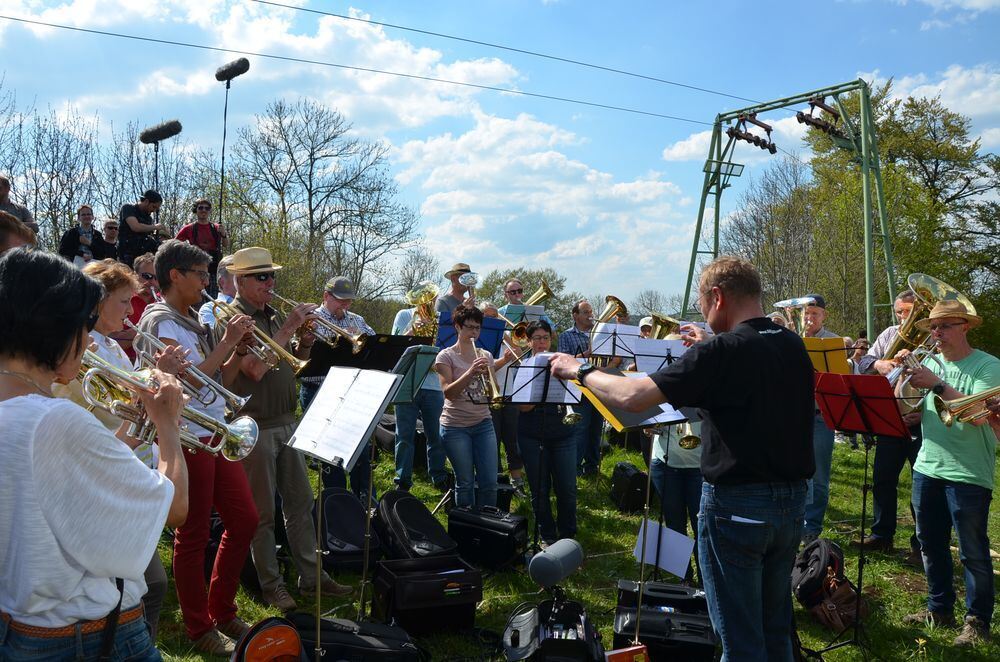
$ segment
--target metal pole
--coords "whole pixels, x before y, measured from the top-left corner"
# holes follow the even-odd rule
[[[225,152],[227,132],[228,97],[231,84],[231,80],[227,80],[225,88],[224,119],[223,117],[223,135],[221,155],[220,184],[218,211],[218,223],[222,225],[222,218],[224,198],[225,157]]]
[[[861,162],[864,229],[865,283],[866,327],[869,338],[875,338],[874,315],[873,235],[872,230],[871,177],[870,169],[871,149],[870,137],[873,131],[871,124],[871,111],[867,84],[860,91],[861,131]]]
[[[705,173],[703,187],[692,245],[692,249],[681,313],[682,318],[689,313],[691,301],[690,297],[701,236],[704,212],[713,177],[717,182],[721,175],[721,163],[716,162],[713,168]],[[718,144],[721,140],[721,124],[717,121],[714,126],[709,153],[710,160],[716,150]]]

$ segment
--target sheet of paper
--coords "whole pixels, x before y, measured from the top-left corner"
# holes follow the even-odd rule
[[[546,402],[560,404],[578,404],[582,395],[578,387],[573,382],[566,382],[553,378],[548,379],[548,394],[545,393],[545,373],[548,369],[548,364],[550,353],[542,353],[523,360],[518,368],[508,371],[508,385],[504,391],[511,396],[511,401],[515,403],[536,403]],[[579,363],[583,363],[583,359],[579,359]]]
[[[650,424],[669,424],[681,422],[685,420],[686,416],[667,403],[662,403],[658,405],[661,413],[648,419]],[[634,372],[624,373],[628,378],[634,378],[645,377],[646,373]]]
[[[645,338],[639,338],[634,341],[633,346],[635,361],[635,370],[647,373],[655,372],[667,366],[670,361],[678,358],[686,352],[687,348],[681,340],[669,340]]]
[[[627,325],[608,323],[602,323],[597,326],[593,336],[592,355],[597,356],[614,356],[630,358],[634,356],[633,345],[641,336],[639,327]]]
[[[529,321],[539,321],[544,314],[544,306],[540,305],[526,305],[524,308],[524,312],[523,319]]]
[[[695,544],[694,539],[666,527],[660,527],[656,521],[646,520],[646,538],[643,537],[644,527],[641,522],[633,553],[636,560],[648,564],[657,565],[662,569],[678,577],[684,578]],[[657,558],[657,548],[659,544],[659,555]]]

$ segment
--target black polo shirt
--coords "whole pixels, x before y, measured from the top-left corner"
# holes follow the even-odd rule
[[[119,253],[133,257],[140,255],[152,246],[151,250],[155,251],[155,239],[148,233],[138,233],[132,230],[126,221],[127,217],[135,217],[140,224],[153,226],[155,222],[151,214],[142,210],[136,204],[126,204],[121,207],[119,214],[119,226],[118,249]]]
[[[701,470],[706,480],[714,484],[732,484],[789,481],[811,478],[815,469],[813,448],[814,384],[813,368],[800,336],[764,318],[755,318],[738,324],[732,331],[720,334],[705,342],[694,345],[677,361],[650,376],[673,407],[699,407],[703,413]]]

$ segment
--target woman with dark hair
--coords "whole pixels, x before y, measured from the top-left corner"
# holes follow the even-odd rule
[[[164,525],[179,526],[188,514],[187,473],[179,440],[178,417],[184,398],[176,378],[156,370],[152,373],[159,386],[155,395],[139,394],[146,413],[159,432],[160,457],[157,472],[151,471],[91,414],[70,401],[52,398],[50,384],[69,381],[77,376],[103,294],[102,286],[57,256],[18,248],[0,256],[0,427],[3,431],[3,458],[0,469],[0,557],[0,659],[97,659],[103,652],[130,651],[132,660],[160,660],[142,617],[141,598],[146,591],[143,576]]]
[[[248,627],[237,615],[235,599],[241,573],[259,520],[245,471],[241,464],[199,449],[184,454],[191,480],[191,506],[187,521],[175,531],[173,569],[176,588],[186,631],[197,650],[217,655],[230,655]],[[174,239],[163,241],[156,254],[154,265],[163,300],[147,306],[138,325],[141,331],[155,337],[168,346],[179,345],[188,351],[188,357],[199,370],[219,383],[231,383],[239,369],[240,357],[236,350],[245,334],[253,328],[252,319],[245,315],[237,315],[228,324],[218,344],[195,312],[202,299],[202,292],[209,279],[210,256],[196,246]],[[213,506],[219,514],[225,527],[207,590],[204,575],[204,561],[209,539],[209,523]],[[192,399],[188,405],[216,420],[225,419],[225,400],[219,396],[209,406]],[[190,428],[205,443],[211,443],[211,432],[191,423]],[[151,352],[142,339],[137,337],[135,345],[141,351]]]
[[[441,420],[442,441],[456,476],[456,506],[496,506],[498,461],[497,444],[490,412],[482,382],[491,369],[499,369],[509,361],[512,355],[508,350],[502,359],[494,361],[487,351],[476,348],[475,341],[480,335],[484,314],[474,306],[461,305],[454,311],[453,322],[458,336],[455,344],[441,351],[437,356],[434,367],[438,373],[445,399]]]
[[[577,531],[576,508],[577,491],[576,480],[576,462],[577,456],[574,427],[563,423],[564,416],[555,403],[537,405],[519,405],[521,412],[518,423],[518,440],[521,456],[524,461],[531,492],[532,506],[538,525],[540,538],[548,545],[560,538],[574,537]],[[552,327],[542,319],[528,324],[526,332],[531,344],[531,357],[550,351]],[[553,519],[551,508],[550,493],[553,487],[556,495],[557,519]]]

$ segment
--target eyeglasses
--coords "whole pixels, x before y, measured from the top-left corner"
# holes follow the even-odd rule
[[[104,226],[104,230],[107,231],[118,231],[119,227],[117,225],[113,226]]]
[[[210,274],[207,270],[187,269],[180,269],[178,270],[184,273],[193,273],[197,274],[201,281],[206,282],[210,281]]]
[[[246,278],[251,278],[259,282],[266,282],[270,280],[274,280],[276,278],[276,274],[273,272],[266,273],[252,274],[244,276]]]
[[[197,212],[198,211],[209,211],[211,210],[211,206],[204,205],[200,205],[196,207]]]
[[[507,294],[515,295],[523,293],[523,289],[510,289],[512,290],[507,290]]]
[[[156,279],[156,275],[151,273],[144,272],[137,273],[141,279],[148,281],[152,281]]]
[[[473,331],[480,331],[482,327],[480,326],[482,325],[475,325],[465,324],[464,323],[463,328]]]
[[[963,321],[964,322],[950,323],[944,323],[936,325],[930,325],[928,329],[932,332],[939,331],[944,331],[953,327],[960,326],[967,323]]]
[[[534,336],[530,337],[531,342],[532,341],[548,341],[552,338],[551,337],[550,335],[546,335],[542,336]]]

